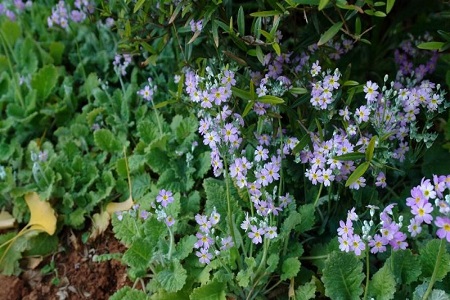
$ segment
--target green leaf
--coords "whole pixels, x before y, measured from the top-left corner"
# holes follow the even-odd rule
[[[311,280],[311,281],[304,284],[298,287],[295,292],[296,300],[308,300],[313,299],[317,296],[315,295],[316,289],[316,285],[313,278],[312,280]]]
[[[284,100],[278,97],[269,95],[265,95],[265,96],[258,97],[257,100],[259,102],[275,105],[276,104],[280,104],[284,103]]]
[[[347,187],[354,183],[355,182],[362,176],[364,175],[370,165],[370,162],[366,162],[368,161],[364,162],[356,168],[353,172],[349,177],[346,182],[345,186]]]
[[[218,213],[225,218],[228,214],[227,199],[227,192],[226,187],[224,182],[213,178],[208,178],[203,181],[203,186],[205,191],[206,197],[206,213],[211,213],[214,207],[215,207]],[[239,207],[235,198],[230,194],[231,214],[237,211]]]
[[[354,161],[365,158],[365,154],[360,152],[351,152],[353,153],[349,153],[343,154],[339,156],[335,156],[332,158],[341,161]]]
[[[33,75],[31,79],[31,84],[32,88],[36,90],[37,92],[38,101],[42,101],[46,99],[50,94],[55,87],[58,80],[58,73],[56,67],[52,65],[46,65]]]
[[[145,238],[146,239],[140,238],[134,241],[131,246],[124,254],[122,258],[125,263],[132,268],[145,271],[149,265],[154,252],[155,246],[156,246],[153,240]]]
[[[308,90],[306,88],[296,87],[295,88],[291,88],[289,91],[293,94],[304,94],[308,93]]]
[[[386,13],[379,11],[375,11],[373,15],[377,17],[386,17]]]
[[[49,47],[49,53],[53,59],[54,63],[54,64],[59,65],[62,63],[62,59],[64,52],[65,47],[64,43],[57,41],[55,41],[51,43]]]
[[[369,297],[373,297],[375,299],[386,300],[393,299],[396,291],[396,283],[394,275],[391,271],[387,264],[383,264],[385,265],[375,273],[370,281],[369,286]]]
[[[377,142],[378,137],[376,135],[372,137],[369,143],[365,152],[365,158],[367,162],[370,162],[372,160],[375,146],[376,140]]]
[[[250,100],[251,98],[250,92],[246,91],[243,90],[235,87],[232,87],[232,94],[236,97],[240,98],[244,100]]]
[[[327,30],[327,31],[322,34],[317,44],[318,44],[318,46],[324,45],[326,43],[336,35],[342,27],[343,26],[343,22],[338,22],[334,24]],[[324,0],[327,1],[328,3],[328,0]],[[323,0],[321,0],[322,3]]]
[[[14,275],[18,275],[20,272],[19,261],[22,257],[22,253],[27,247],[27,236],[19,236],[16,240],[12,241],[12,244],[9,243],[0,248],[0,273],[7,276]],[[2,245],[9,240],[10,240],[15,236],[15,232],[11,232],[11,233],[0,235],[0,245]]]
[[[277,15],[281,14],[279,13],[281,12],[274,10],[270,10],[272,11],[263,11],[251,13],[250,16],[255,17],[269,17]]]
[[[422,276],[427,277],[431,277],[436,268],[435,280],[438,281],[442,280],[447,274],[450,270],[450,254],[446,250],[446,239],[440,240],[435,239],[428,242],[425,247],[421,248],[420,254],[420,258],[422,266]]]
[[[214,281],[210,283],[194,289],[190,296],[189,300],[226,300],[225,285],[225,284],[226,283]]]
[[[188,235],[180,239],[176,246],[176,250],[173,256],[175,258],[181,260],[185,259],[192,251],[194,248],[195,243],[197,242],[197,238],[193,235]]]
[[[9,20],[4,20],[4,22],[2,22],[1,30],[6,41],[8,45],[12,48],[14,48],[14,45],[18,39],[19,39],[22,34],[21,29],[20,25],[19,27],[20,22],[13,22]]]
[[[241,36],[244,36],[245,34],[245,18],[243,8],[241,5],[238,11],[237,19],[238,31]]]
[[[109,130],[107,129],[99,129],[94,132],[94,140],[97,147],[104,151],[110,152],[110,153],[122,151],[122,147],[116,136]]]
[[[284,280],[292,278],[296,276],[300,270],[301,264],[298,258],[296,257],[290,257],[283,261],[282,268],[282,273],[280,277],[280,280],[284,281]]]
[[[408,285],[417,280],[421,272],[421,265],[418,256],[413,254],[409,248],[405,250],[393,251],[390,257],[386,261],[385,265],[388,265],[395,277],[396,281],[400,284],[404,284]]]
[[[395,3],[395,0],[387,0],[386,7],[386,13],[388,14],[392,9]]]
[[[322,279],[325,287],[325,295],[333,299],[360,299],[363,289],[361,285],[365,277],[363,270],[363,263],[352,253],[348,253],[337,251],[331,253],[326,261],[326,265],[323,271],[323,275]]]
[[[114,293],[109,299],[110,300],[127,300],[131,299],[136,300],[145,300],[149,299],[144,291],[132,288],[133,287],[125,286],[119,290]]]
[[[275,51],[278,56],[281,55],[281,49],[279,44],[278,43],[274,43],[273,42],[272,47]]]
[[[444,44],[444,42],[423,42],[416,46],[420,49],[427,50],[439,50]]]
[[[176,292],[182,289],[186,281],[187,277],[187,272],[178,260],[173,260],[169,268],[166,268],[156,274],[155,278],[167,292]]]
[[[305,232],[309,230],[314,226],[315,220],[315,209],[314,204],[310,203],[312,204],[307,204],[300,206],[299,211],[301,218],[300,222],[296,227],[296,232],[301,233]]]
[[[137,228],[135,220],[127,214],[123,214],[123,219],[121,220],[118,219],[116,214],[112,214],[112,219],[113,231],[117,239],[127,246],[131,246],[131,245],[135,239],[144,234],[143,229],[141,228]]]
[[[142,6],[145,2],[145,0],[138,0],[135,5],[133,10],[133,14],[137,14],[136,13]]]
[[[329,0],[320,0],[319,3],[318,9],[321,10],[325,8],[329,2]]]
[[[57,235],[50,235],[46,233],[41,233],[35,236],[34,236],[29,239],[28,250],[24,252],[24,256],[45,256],[52,253],[57,251],[59,241]]]

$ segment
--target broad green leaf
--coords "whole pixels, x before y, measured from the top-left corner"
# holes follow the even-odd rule
[[[56,68],[52,65],[46,65],[33,75],[31,79],[31,84],[32,88],[36,90],[37,92],[38,101],[44,101],[50,94],[55,87],[58,80],[58,73]]]
[[[64,52],[65,47],[64,43],[57,41],[55,41],[51,43],[49,47],[49,53],[53,59],[55,65],[59,65],[62,63],[62,59]]]
[[[176,250],[173,256],[175,258],[181,260],[185,259],[192,251],[194,248],[195,243],[197,242],[197,238],[193,235],[187,235],[189,236],[185,236],[179,240],[176,246]]]
[[[55,252],[58,250],[59,239],[58,239],[57,235],[49,235],[46,233],[40,233],[28,239],[28,249],[22,254],[25,256],[45,256]]]
[[[99,129],[94,132],[94,140],[97,147],[104,151],[110,152],[110,153],[122,151],[122,147],[116,136],[109,130],[107,129]]]
[[[20,37],[22,33],[21,27],[19,26],[21,22],[15,22],[8,20],[3,20],[1,28],[1,30],[6,41],[8,45],[12,48],[14,48],[14,45],[16,42]]]
[[[245,264],[246,264],[245,268],[241,269],[236,276],[236,279],[240,287],[246,288],[250,285],[250,280],[254,274],[253,274],[256,263],[255,259],[252,257],[250,257],[245,259]]]
[[[245,18],[243,8],[241,5],[238,11],[237,19],[238,31],[241,36],[244,36],[245,34]]]
[[[251,98],[250,92],[246,91],[243,90],[235,87],[232,87],[232,94],[236,97],[238,97],[244,100],[250,100]]]
[[[386,7],[386,13],[389,14],[389,13],[392,9],[395,3],[395,0],[387,0]]]
[[[226,300],[225,283],[223,282],[218,282],[214,281],[210,283],[194,289],[189,298],[191,300]]]
[[[440,282],[447,274],[450,270],[450,255],[446,249],[446,240],[436,240],[430,240],[424,247],[420,249],[420,258],[422,266],[422,276],[427,277],[431,277],[436,269],[435,279]],[[443,243],[443,246],[440,244]]]
[[[390,257],[386,261],[385,265],[389,266],[398,284],[404,284],[408,285],[417,280],[421,272],[421,265],[419,260],[418,255],[413,254],[409,248],[405,250],[393,251]]]
[[[329,256],[325,263],[327,264],[323,270],[323,275],[322,280],[325,287],[325,295],[333,299],[343,299],[358,300],[363,292],[362,283],[365,277],[363,270],[363,263],[352,253],[347,253],[338,251],[334,251]]]
[[[394,275],[387,264],[386,264],[375,273],[370,281],[369,286],[369,297],[373,297],[375,299],[386,300],[393,299],[396,291],[396,283]]]
[[[420,49],[429,50],[439,50],[444,44],[444,42],[423,42],[416,46]]]
[[[28,244],[28,240],[26,236],[20,236],[15,240],[10,243],[5,244],[6,241],[13,239],[16,233],[12,232],[11,233],[0,235],[0,245],[5,245],[0,248],[0,273],[7,276],[14,275],[18,275],[20,272],[19,261],[22,257],[22,252],[26,250]]]
[[[270,10],[272,11],[263,11],[251,13],[250,16],[255,17],[269,17],[273,16],[278,15],[281,13],[275,10]]]
[[[169,268],[166,268],[156,274],[155,278],[167,292],[176,292],[182,289],[186,281],[187,277],[187,271],[183,267],[179,261],[173,259],[171,264]]]
[[[282,268],[282,273],[280,277],[280,280],[284,281],[284,280],[292,278],[296,276],[300,270],[301,264],[298,258],[296,257],[290,257],[283,261]]]
[[[306,300],[315,299],[316,295],[315,296],[316,289],[316,285],[313,278],[311,281],[304,284],[300,286],[296,289],[295,294],[296,300]]]
[[[327,31],[322,34],[317,44],[318,44],[318,46],[324,45],[326,43],[336,35],[342,27],[343,26],[343,22],[338,22],[334,24],[327,30]],[[327,0],[326,0],[327,2],[329,1]]]
[[[156,246],[152,240],[145,238],[139,238],[134,241],[131,246],[124,254],[122,258],[124,263],[125,263],[132,268],[146,270],[150,263],[152,258],[155,247]]]
[[[259,102],[275,105],[276,104],[280,104],[284,103],[284,100],[278,97],[269,95],[265,95],[265,96],[258,97],[257,100]]]
[[[362,176],[364,175],[370,165],[370,162],[366,162],[368,161],[364,162],[356,168],[353,172],[349,177],[346,182],[345,186],[347,187],[354,183],[355,182]]]
[[[318,9],[321,10],[325,8],[329,2],[329,0],[320,0],[319,3]]]
[[[301,205],[298,210],[300,214],[301,218],[301,219],[300,223],[296,226],[296,232],[301,233],[305,232],[309,230],[314,226],[315,220],[315,209],[314,204],[304,204],[306,205]]]
[[[136,224],[136,220],[135,220],[127,214],[123,214],[121,220],[117,218],[117,215],[113,215],[112,218],[113,231],[115,235],[115,237],[128,247],[132,245],[133,241],[138,238],[144,234],[144,228],[137,228]]]

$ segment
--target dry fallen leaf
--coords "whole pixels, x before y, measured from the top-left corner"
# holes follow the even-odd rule
[[[109,225],[110,221],[110,214],[106,211],[101,212],[103,213],[97,213],[93,215],[93,218],[92,231],[90,235],[90,239],[94,240],[99,236],[106,230]]]
[[[31,215],[29,223],[28,222],[29,229],[33,230],[33,229],[47,232],[50,235],[54,235],[56,228],[56,218],[55,213],[49,202],[42,201],[37,193],[32,192],[25,195],[25,199],[28,206],[30,210]]]
[[[9,212],[2,210],[0,213],[0,229],[6,229],[13,228],[15,223],[15,219]]]
[[[126,201],[122,202],[112,202],[110,203],[106,206],[106,210],[111,216],[114,212],[127,210],[131,209],[134,204],[132,197],[130,196]]]

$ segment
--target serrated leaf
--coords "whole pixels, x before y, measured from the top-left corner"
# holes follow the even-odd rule
[[[184,259],[191,253],[194,248],[195,243],[197,242],[197,238],[193,235],[188,235],[180,239],[176,246],[176,250],[173,256],[175,258],[179,260],[183,260]]]
[[[313,278],[311,281],[304,284],[300,286],[296,289],[295,294],[296,300],[308,300],[313,299],[317,296],[315,294],[316,290],[316,286]]]
[[[417,280],[421,272],[421,265],[418,256],[413,254],[410,249],[405,250],[393,251],[390,257],[386,261],[385,265],[388,265],[393,273],[398,284],[404,284],[408,285]]]
[[[132,268],[142,270],[146,270],[150,263],[152,258],[155,247],[155,243],[151,240],[146,238],[141,238],[134,240],[131,246],[124,254],[122,259],[126,264]]]
[[[317,44],[318,44],[318,46],[324,45],[326,43],[336,35],[342,27],[343,26],[343,22],[338,22],[334,24],[329,28],[329,29],[322,34]],[[327,2],[329,1],[327,0],[326,0]]]
[[[94,139],[96,146],[100,148],[101,150],[106,151],[111,153],[116,152],[122,151],[122,147],[116,136],[109,130],[107,129],[99,129],[94,132]]]
[[[225,285],[225,284],[226,283],[214,281],[210,283],[194,289],[189,298],[191,300],[226,300]]]
[[[347,187],[354,183],[355,182],[362,176],[364,175],[370,165],[370,162],[366,161],[367,162],[364,162],[356,168],[353,172],[349,177],[346,182],[345,186]]]
[[[29,224],[28,222],[29,229],[43,231],[47,232],[50,235],[54,235],[56,228],[56,218],[55,213],[49,202],[41,200],[38,194],[34,192],[25,195],[25,200],[29,208],[31,214]]]
[[[296,257],[290,257],[283,261],[282,268],[282,273],[280,277],[280,280],[284,281],[284,280],[292,278],[296,276],[300,270],[301,264],[298,258]]]
[[[323,271],[323,275],[322,279],[325,287],[325,295],[333,299],[360,299],[363,290],[361,285],[365,277],[363,270],[363,264],[354,254],[336,251],[329,254],[329,256],[325,263],[326,265]]]
[[[22,252],[26,250],[28,243],[27,236],[21,236],[16,239],[9,244],[4,245],[4,243],[14,238],[15,234],[14,232],[9,233],[11,234],[0,235],[0,244],[5,246],[0,248],[0,273],[7,276],[14,275],[18,275],[20,272],[19,261],[22,257]]]
[[[166,268],[156,274],[155,278],[167,292],[176,292],[182,289],[186,281],[187,277],[187,272],[178,260],[173,260],[169,268]]]
[[[314,204],[307,204],[300,206],[299,211],[301,217],[299,225],[296,226],[296,232],[301,233],[305,232],[309,230],[314,226],[315,218],[315,209]]]
[[[429,241],[420,251],[420,258],[422,266],[422,276],[427,277],[431,277],[436,268],[435,278],[437,282],[442,280],[447,274],[450,270],[450,254],[446,250],[446,239],[440,240],[435,239]],[[440,244],[443,243],[443,246]]]
[[[130,246],[134,240],[144,234],[145,229],[141,228],[137,228],[136,224],[136,220],[127,214],[124,214],[122,219],[117,219],[117,215],[113,215],[112,219],[113,231],[117,239],[127,246]]]
[[[394,275],[389,268],[390,267],[386,264],[375,273],[370,281],[369,286],[369,296],[375,299],[386,300],[393,299],[396,291],[396,283]]]
[[[58,80],[58,73],[56,67],[52,65],[46,65],[33,75],[31,79],[31,87],[37,91],[37,97],[39,101],[45,100],[50,94],[55,87]]]

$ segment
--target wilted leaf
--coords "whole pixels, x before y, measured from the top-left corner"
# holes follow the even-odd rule
[[[106,210],[109,215],[112,215],[114,212],[127,210],[131,209],[134,203],[132,197],[130,196],[126,201],[122,202],[112,202],[107,205]]]
[[[15,219],[9,212],[2,210],[0,213],[0,229],[5,229],[12,228],[14,227]]]
[[[49,203],[41,200],[39,196],[36,192],[26,194],[25,199],[28,206],[30,210],[31,216],[28,225],[31,229],[46,231],[49,235],[53,235],[56,229],[56,218],[55,213],[53,209]]]
[[[104,212],[93,214],[93,219],[92,230],[89,238],[93,240],[94,240],[104,232],[108,227],[110,223],[110,214],[106,211],[102,211]]]

